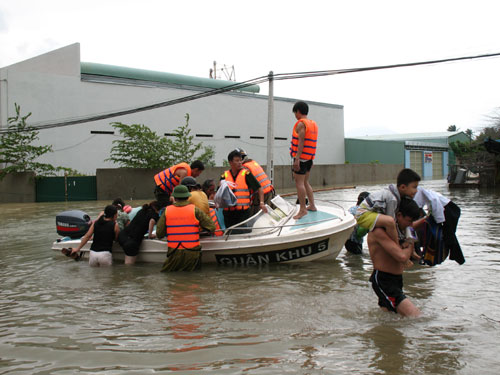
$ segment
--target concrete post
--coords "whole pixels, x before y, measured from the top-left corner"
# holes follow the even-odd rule
[[[274,183],[274,120],[274,91],[273,87],[274,83],[273,76],[273,71],[270,71],[268,76],[269,78],[269,83],[268,106],[268,117],[267,140],[267,153],[266,172],[272,183]]]

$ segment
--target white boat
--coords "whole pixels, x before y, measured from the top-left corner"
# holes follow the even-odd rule
[[[202,236],[200,240],[202,247],[202,263],[213,263],[235,265],[252,265],[278,263],[288,263],[332,260],[337,257],[351,233],[356,223],[354,217],[340,206],[333,204],[325,204],[317,205],[318,211],[311,211],[305,216],[297,220],[293,219],[298,210],[298,206],[291,204],[278,195],[271,201],[276,208],[267,207],[268,213],[261,211],[244,222],[224,230],[223,236]],[[166,260],[167,246],[166,239],[143,239],[136,262],[147,262],[162,263]],[[63,248],[76,248],[81,240],[77,239],[62,238],[52,244],[52,249],[60,253]],[[113,249],[113,259],[119,261],[123,260],[125,255],[119,244],[115,242]],[[88,258],[91,240],[82,248],[83,258]]]

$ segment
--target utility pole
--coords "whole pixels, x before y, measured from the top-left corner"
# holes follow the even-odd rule
[[[267,153],[266,172],[272,183],[274,183],[274,97],[273,88],[274,84],[273,75],[273,71],[270,71],[268,76],[269,82],[268,107],[268,116],[267,139]]]

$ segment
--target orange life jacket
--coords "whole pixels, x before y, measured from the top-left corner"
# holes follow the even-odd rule
[[[210,216],[215,225],[216,229],[214,233],[216,237],[217,236],[221,236],[223,235],[223,231],[222,231],[216,214],[216,210],[214,208],[210,208],[209,210],[210,212]]]
[[[306,131],[305,130],[304,144],[302,152],[299,159],[310,160],[314,160],[316,151],[317,140],[318,136],[318,127],[315,121],[309,119],[303,118],[296,122],[293,128],[291,144],[290,151],[290,155],[294,158],[297,154],[299,142],[299,138],[298,134],[296,130],[297,125],[301,122],[305,125]]]
[[[236,183],[236,187],[231,189],[235,195],[237,199],[236,205],[223,209],[227,211],[241,210],[245,210],[250,208],[250,191],[246,182],[245,176],[250,173],[247,169],[243,168],[238,173],[236,180],[234,180],[230,170],[224,172],[224,178],[228,181]]]
[[[167,243],[169,248],[182,248],[189,249],[200,245],[199,236],[199,222],[195,215],[195,207],[192,203],[185,206],[177,206],[173,205],[167,206],[165,214],[166,220],[166,227]]]
[[[243,167],[248,169],[250,171],[260,184],[263,190],[264,194],[266,194],[270,192],[274,189],[269,178],[260,165],[256,162],[252,160],[253,161],[244,162]]]
[[[166,169],[163,171],[155,175],[154,178],[157,186],[165,190],[167,194],[171,194],[175,186],[179,185],[180,181],[179,177],[175,175],[176,169],[182,168],[187,170],[187,176],[191,176],[191,169],[188,164],[183,162]]]

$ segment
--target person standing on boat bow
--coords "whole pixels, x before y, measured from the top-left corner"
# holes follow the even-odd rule
[[[197,160],[189,165],[183,162],[165,169],[154,176],[155,186],[154,194],[156,199],[159,203],[161,208],[165,207],[171,203],[170,197],[174,188],[179,185],[182,179],[187,176],[197,177],[202,173],[205,168],[203,162]]]
[[[242,156],[243,160],[243,168],[249,170],[252,175],[256,178],[262,188],[264,195],[264,203],[268,205],[270,204],[270,200],[275,196],[275,191],[270,179],[263,169],[255,160],[248,158],[246,151],[240,148],[234,149],[239,152]],[[260,209],[260,200],[258,194],[253,194],[252,198],[250,215],[252,216],[257,213]]]
[[[291,141],[290,154],[293,159],[293,165],[292,170],[295,181],[300,208],[298,213],[293,218],[297,220],[306,215],[310,211],[317,211],[314,201],[313,190],[309,182],[309,177],[310,171],[313,165],[313,161],[315,157],[318,134],[318,127],[316,122],[307,118],[309,110],[307,103],[300,101],[295,103],[292,110],[297,120],[293,128]],[[306,195],[310,204],[306,208]]]
[[[157,225],[156,234],[157,238],[163,238],[166,234],[168,247],[167,258],[163,265],[161,271],[192,271],[200,268],[201,262],[200,227],[213,233],[215,230],[215,225],[211,218],[200,209],[193,204],[189,203],[188,199],[191,195],[186,185],[178,185],[173,190],[172,196],[175,200],[174,204],[167,207],[160,218]]]
[[[259,200],[259,208],[267,212],[264,201],[264,192],[258,180],[247,169],[243,168],[243,162],[241,152],[234,150],[228,154],[228,160],[231,168],[222,174],[220,180],[225,180],[235,183],[235,187],[231,189],[237,198],[237,202],[235,206],[224,208],[223,212],[225,225],[228,228],[244,221],[251,217],[251,212],[250,208],[251,202],[251,193],[258,194]]]

